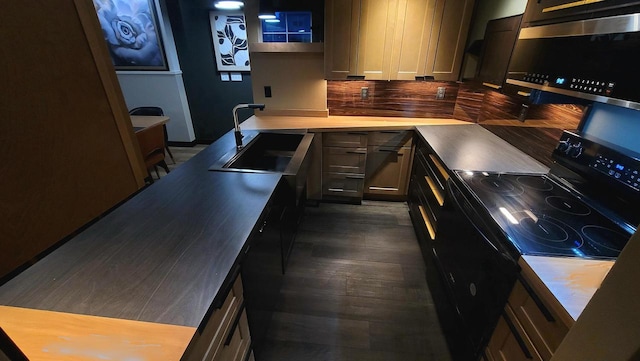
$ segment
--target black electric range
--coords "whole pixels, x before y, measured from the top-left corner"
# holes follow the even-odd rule
[[[521,174],[468,171],[456,171],[458,176],[484,207],[520,254],[531,255],[564,256],[603,259],[616,259],[640,222],[637,207],[640,191],[640,155],[592,137],[565,131],[552,155],[557,163],[548,174]]]

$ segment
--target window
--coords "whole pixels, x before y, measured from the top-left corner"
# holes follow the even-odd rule
[[[261,21],[262,25],[263,38],[263,42],[312,42],[311,18],[312,18],[311,12],[276,12],[276,19],[265,19]]]

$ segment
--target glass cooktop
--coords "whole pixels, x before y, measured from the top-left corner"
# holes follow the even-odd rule
[[[557,256],[570,256],[611,259],[617,257],[631,235],[618,225],[585,203],[572,193],[544,175],[535,175],[457,171],[458,175],[476,195],[516,248],[523,254]]]

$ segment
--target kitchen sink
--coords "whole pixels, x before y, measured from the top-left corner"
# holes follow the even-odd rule
[[[245,138],[246,144],[242,149],[230,151],[215,162],[208,170],[213,171],[225,171],[259,173],[283,173],[283,178],[293,191],[295,189],[295,201],[299,201],[305,187],[310,158],[310,148],[313,137],[313,133],[294,133],[260,132],[252,136]]]

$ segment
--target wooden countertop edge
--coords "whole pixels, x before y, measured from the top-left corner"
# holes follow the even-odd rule
[[[599,287],[615,261],[593,260],[577,258],[534,256],[521,256],[518,263],[522,269],[522,274],[545,304],[553,310],[568,327],[573,325]],[[560,287],[564,292],[560,293]]]
[[[324,132],[329,131],[343,131],[347,129],[356,131],[371,130],[413,130],[415,126],[432,125],[453,125],[474,124],[450,118],[411,118],[389,117],[351,116],[330,116],[326,117],[296,116],[269,116],[253,115],[239,125],[242,129],[265,130],[306,129],[310,131]]]
[[[77,314],[4,306],[0,306],[0,326],[27,357],[32,361],[117,359],[156,360],[179,361],[197,330],[193,327],[181,326]]]

